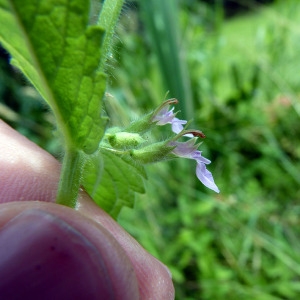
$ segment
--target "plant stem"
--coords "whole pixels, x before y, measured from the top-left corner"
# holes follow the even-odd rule
[[[79,150],[69,147],[66,151],[63,161],[59,185],[57,194],[56,203],[68,206],[72,208],[76,207],[78,192],[80,187],[83,161],[83,154]],[[103,71],[108,56],[111,50],[112,39],[114,34],[114,30],[117,23],[124,0],[105,0],[98,20],[98,25],[105,29],[105,35],[102,47],[102,53],[99,68]]]
[[[83,160],[80,151],[72,149],[67,149],[64,157],[61,171],[61,175],[59,185],[56,199],[56,203],[64,205],[73,208],[77,207],[76,206],[78,193],[80,185],[80,181],[81,177]]]
[[[100,64],[100,70],[103,70],[107,59],[111,50],[112,40],[115,31],[115,27],[118,21],[120,14],[124,1],[125,0],[105,0],[105,1],[101,10],[98,22],[98,25],[105,29],[105,35],[102,47],[102,54]]]

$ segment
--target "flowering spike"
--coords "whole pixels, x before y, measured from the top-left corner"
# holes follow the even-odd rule
[[[119,127],[107,134],[107,139],[110,145],[116,149],[120,149],[130,155],[131,159],[139,163],[144,164],[151,163],[164,160],[169,158],[180,157],[191,159],[196,161],[197,165],[196,170],[196,176],[205,186],[219,193],[219,190],[215,183],[211,172],[206,169],[206,165],[211,163],[211,161],[202,156],[201,151],[197,150],[200,144],[196,142],[198,138],[205,138],[205,134],[201,131],[193,129],[188,130],[184,129],[190,124],[185,120],[181,120],[176,117],[177,112],[174,112],[174,107],[171,108],[170,105],[179,103],[177,99],[173,98],[165,101],[154,111],[146,115],[139,120],[133,122],[127,127],[121,131],[120,131]],[[154,125],[164,125],[167,124],[171,124],[172,131],[177,134],[167,140],[157,143],[145,146],[145,141],[142,136],[142,133],[149,131]],[[188,137],[191,138],[184,142],[177,142],[182,137]]]

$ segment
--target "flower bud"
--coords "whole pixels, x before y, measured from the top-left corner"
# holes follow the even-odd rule
[[[145,142],[145,138],[144,140],[139,134],[135,133],[122,132],[118,132],[116,133],[107,135],[107,138],[111,146],[118,149],[124,149],[129,148],[136,147]]]

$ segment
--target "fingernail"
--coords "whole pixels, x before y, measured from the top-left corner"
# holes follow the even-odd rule
[[[76,299],[113,299],[113,293],[112,284],[102,257],[93,244],[79,232],[63,220],[52,214],[36,209],[32,209],[23,212],[12,219],[0,229],[0,299],[41,299],[45,300]]]

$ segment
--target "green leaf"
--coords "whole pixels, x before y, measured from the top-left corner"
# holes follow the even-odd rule
[[[112,217],[116,218],[123,206],[133,207],[135,195],[135,192],[140,193],[144,193],[144,185],[143,178],[147,177],[143,166],[138,164],[131,159],[129,155],[118,155],[117,153],[101,147],[97,155],[93,155],[89,161],[85,165],[83,173],[83,186],[87,192],[99,206],[109,213]]]
[[[51,107],[56,117],[58,125],[68,148],[72,148],[83,151],[89,154],[95,152],[103,135],[106,122],[101,116],[102,99],[105,91],[106,83],[105,75],[98,70],[101,57],[101,48],[104,32],[99,26],[88,26],[90,3],[86,0],[0,0],[0,40],[3,45],[12,55],[14,64],[24,73],[41,94]]]

